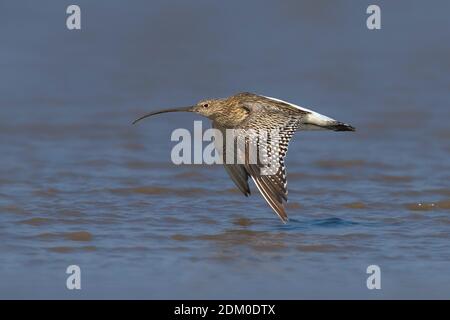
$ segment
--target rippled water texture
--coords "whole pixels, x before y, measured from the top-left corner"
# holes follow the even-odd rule
[[[382,9],[382,30],[370,31],[365,27],[366,3],[358,1],[227,1],[76,1],[82,7],[82,31],[65,30],[65,2],[53,1],[7,1],[0,3],[0,256],[0,297],[5,298],[346,298],[448,298],[450,293],[450,150],[449,103],[450,75],[449,1],[377,1]],[[308,132],[296,134],[287,157],[290,223],[283,225],[252,186],[253,195],[246,199],[235,188],[223,168],[216,166],[175,166],[170,162],[170,133],[176,128],[193,129],[193,121],[202,119],[192,114],[166,114],[132,126],[131,121],[142,113],[164,107],[186,106],[208,97],[224,97],[240,91],[250,91],[285,99],[354,125],[356,133]],[[67,265],[78,264],[82,271],[82,291],[70,291],[65,288]],[[366,268],[374,263],[382,269],[382,290],[366,289]]]

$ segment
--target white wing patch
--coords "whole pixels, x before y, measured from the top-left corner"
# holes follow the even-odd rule
[[[272,100],[278,102],[284,103],[289,105],[295,108],[309,113],[305,118],[305,123],[319,126],[323,126],[336,121],[336,120],[311,110],[291,103],[283,100],[271,97],[266,96],[262,96],[264,97]]]
[[[300,110],[302,110],[308,112],[315,113],[315,112],[309,109],[302,107],[299,106],[289,102],[279,99],[271,97],[266,96],[262,96],[264,97],[275,101],[278,102],[284,103],[289,105]]]

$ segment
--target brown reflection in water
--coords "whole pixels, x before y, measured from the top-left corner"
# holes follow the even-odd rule
[[[122,145],[126,150],[135,151],[140,151],[145,149],[144,145],[137,143],[131,142],[129,142]]]
[[[253,225],[255,223],[250,219],[241,217],[233,220],[233,224],[236,225],[246,227]]]
[[[212,192],[211,190],[207,190],[199,188],[193,188],[179,189],[162,187],[144,186],[145,187],[125,188],[110,189],[110,192],[119,195],[139,194],[150,195],[169,195],[186,196],[199,195]]]
[[[52,219],[36,217],[37,218],[32,218],[20,221],[19,223],[26,224],[34,226],[39,226],[52,223],[53,221]]]
[[[345,203],[343,206],[350,209],[366,209],[367,207],[367,205],[361,202],[353,202],[349,203]]]
[[[288,202],[286,208],[287,206],[288,211],[289,210],[301,209],[302,207],[302,205],[300,203],[296,202]]]
[[[262,251],[269,251],[278,250],[286,248],[285,235],[281,233],[275,233],[271,232],[236,229],[231,229],[217,234],[211,234],[195,236],[191,236],[182,234],[176,234],[171,236],[171,239],[177,241],[206,241],[214,243],[223,249],[238,246],[242,246],[249,247],[255,250]]]
[[[164,222],[166,222],[170,224],[180,224],[185,223],[185,220],[175,217],[165,217],[163,218]],[[167,208],[170,210],[173,208],[169,207]],[[173,209],[175,209],[174,207]]]
[[[65,238],[72,241],[91,241],[93,237],[92,234],[86,231],[79,231],[77,232],[72,232],[65,234]]]
[[[232,194],[242,194],[240,190],[237,188],[233,187],[231,188],[227,188],[222,191],[223,193]]]
[[[48,240],[55,240],[61,237],[60,234],[56,233],[50,233],[46,232],[44,233],[40,233],[33,237],[40,240],[50,241]]]
[[[450,200],[444,200],[442,201],[434,202],[414,203],[410,203],[405,205],[406,208],[413,211],[427,211],[439,209],[450,209]]]
[[[208,217],[201,217],[198,219],[194,221],[202,224],[210,225],[214,225],[218,223],[218,221]]]
[[[306,244],[304,245],[298,245],[297,244],[296,249],[302,252],[334,252],[339,250],[339,247],[331,244]]]
[[[37,196],[50,197],[55,197],[60,191],[54,188],[46,188],[48,189],[37,190],[33,193]]]
[[[187,241],[192,240],[192,236],[184,235],[180,234],[176,234],[171,236],[171,239],[177,241]]]
[[[93,237],[93,236],[90,232],[84,231],[78,231],[74,232],[66,232],[54,233],[48,232],[40,233],[32,237],[36,239],[47,241],[62,240],[67,240],[81,242],[85,242],[92,241]]]
[[[285,235],[281,233],[266,232],[262,231],[242,230],[233,230],[226,230],[225,232],[213,235],[202,235],[197,237],[198,240],[203,240],[210,241],[223,248],[228,248],[238,246],[244,246],[259,251],[272,251],[284,249],[286,246],[284,239]]]

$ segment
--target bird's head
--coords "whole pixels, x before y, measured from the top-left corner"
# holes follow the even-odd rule
[[[196,113],[200,114],[211,119],[214,119],[216,115],[220,114],[224,112],[225,112],[225,108],[223,104],[221,99],[209,99],[207,100],[203,100],[197,103],[196,105],[192,107],[192,111]]]

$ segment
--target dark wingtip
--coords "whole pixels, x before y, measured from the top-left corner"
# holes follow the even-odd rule
[[[338,124],[332,125],[331,124],[330,129],[336,131],[356,131],[356,127],[355,129],[353,126],[343,123],[336,123]]]

